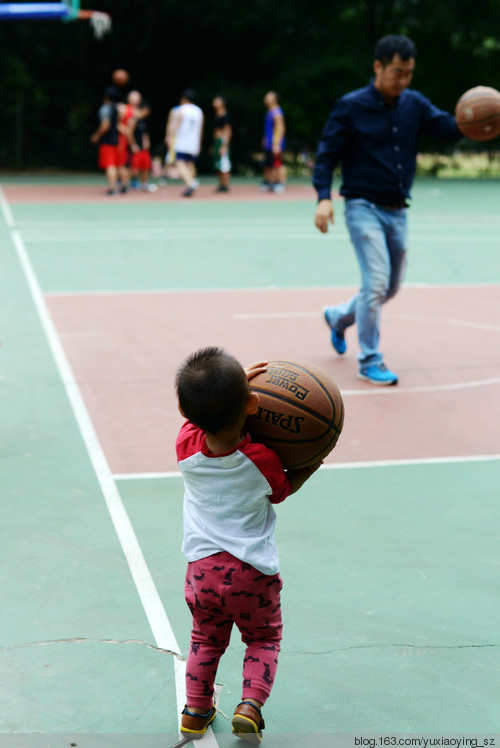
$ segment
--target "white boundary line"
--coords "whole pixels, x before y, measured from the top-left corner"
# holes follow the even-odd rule
[[[14,218],[11,210],[7,200],[4,193],[2,186],[0,184],[0,208],[4,218],[6,225],[11,229],[15,224]]]
[[[94,296],[148,295],[197,294],[201,293],[212,294],[225,294],[250,292],[264,292],[275,291],[279,292],[298,291],[323,291],[327,293],[334,291],[350,291],[355,292],[359,289],[351,284],[330,286],[321,285],[303,286],[278,286],[274,285],[227,288],[228,287],[210,288],[197,287],[187,288],[175,288],[125,289],[115,289],[63,291],[47,291],[44,295],[51,298],[63,297]],[[447,284],[443,283],[430,283],[414,281],[415,282],[405,282],[402,290],[407,289],[463,289],[500,287],[500,282],[478,282]],[[318,312],[314,312],[315,316],[321,317],[321,307]],[[307,316],[314,313],[303,312]],[[238,318],[242,315],[232,315]]]
[[[65,389],[102,492],[116,532],[158,647],[180,654],[179,647],[139,544],[132,525],[118,491],[81,394],[49,313],[21,237],[17,230],[12,230],[12,237],[20,263],[23,269],[39,318]]]
[[[461,456],[447,457],[406,459],[339,463],[331,463],[322,465],[320,470],[336,470],[411,466],[441,464],[470,463],[496,461],[500,460],[500,454],[493,455]],[[138,480],[171,479],[182,478],[181,471],[164,471],[166,472],[134,473],[128,473],[114,474],[115,481]]]
[[[146,562],[131,522],[118,491],[81,394],[51,318],[40,287],[19,231],[13,228],[15,224],[12,213],[0,185],[0,207],[5,221],[11,230],[11,235],[19,261],[24,272],[40,322],[45,334],[102,492],[112,521],[155,640],[158,647],[174,653],[174,669],[178,720],[185,701],[185,662],[182,657],[178,643]],[[218,745],[211,729],[203,743],[208,748]]]

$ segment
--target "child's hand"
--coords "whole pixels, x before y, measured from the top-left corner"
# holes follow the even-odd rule
[[[267,370],[267,361],[262,361],[260,362],[255,362],[247,366],[244,370],[246,374],[248,380],[250,380],[258,374],[263,373]]]
[[[290,469],[286,471],[291,487],[291,493],[294,493],[299,490],[308,479],[320,468],[324,461],[319,461],[308,467],[296,469]]]
[[[308,468],[311,473],[311,474],[315,472],[324,464],[323,460],[321,460],[316,463],[315,463]]]

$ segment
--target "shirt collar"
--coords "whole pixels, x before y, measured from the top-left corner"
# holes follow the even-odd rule
[[[374,85],[375,77],[374,75],[370,80],[370,85],[372,92],[372,94],[377,102],[378,103],[382,102],[386,106],[390,106],[386,100]],[[394,103],[394,107],[397,106],[403,96],[405,95],[406,89],[405,89],[400,96],[395,98]]]
[[[204,434],[201,447],[201,451],[205,456],[214,458],[223,457],[230,455],[238,451],[243,449],[245,445],[249,443],[251,439],[250,435],[247,433],[242,439],[239,444],[232,449],[225,453],[214,455],[209,449],[206,443],[206,438]]]

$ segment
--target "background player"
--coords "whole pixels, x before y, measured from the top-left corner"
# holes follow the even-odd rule
[[[285,123],[283,111],[279,103],[279,95],[273,91],[269,91],[264,98],[264,103],[267,109],[264,124],[263,148],[264,152],[264,167],[263,171],[264,181],[264,189],[275,192],[283,192],[285,188],[286,172],[283,162],[283,153],[285,142]]]
[[[227,107],[226,100],[221,96],[216,96],[212,103],[215,115],[213,138],[213,150],[214,166],[218,180],[218,186],[215,192],[228,192],[231,175],[230,145],[232,138],[232,132],[231,119]]]
[[[152,166],[151,149],[151,143],[149,134],[147,121],[151,112],[151,106],[143,101],[139,94],[140,100],[137,106],[136,105],[134,118],[131,123],[132,129],[131,183],[134,187],[139,188],[143,191],[156,192],[157,188],[156,184],[149,183]]]
[[[98,153],[98,167],[105,171],[108,187],[106,194],[113,195],[118,193],[117,185],[119,170],[118,137],[118,120],[119,116],[117,104],[119,97],[119,92],[114,86],[110,86],[104,91],[103,102],[98,112],[99,126],[90,138],[91,142],[99,146]]]
[[[168,148],[170,142],[175,142],[176,165],[180,175],[186,186],[182,194],[185,198],[192,196],[198,184],[196,178],[196,160],[200,153],[203,134],[204,116],[202,110],[194,103],[195,95],[193,91],[189,89],[182,93],[179,106],[171,123],[170,129],[166,136],[166,143]]]

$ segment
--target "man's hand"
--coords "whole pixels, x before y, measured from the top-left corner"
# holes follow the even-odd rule
[[[323,233],[328,233],[328,223],[334,224],[334,215],[333,204],[330,199],[323,199],[318,203],[315,215],[315,226]]]

